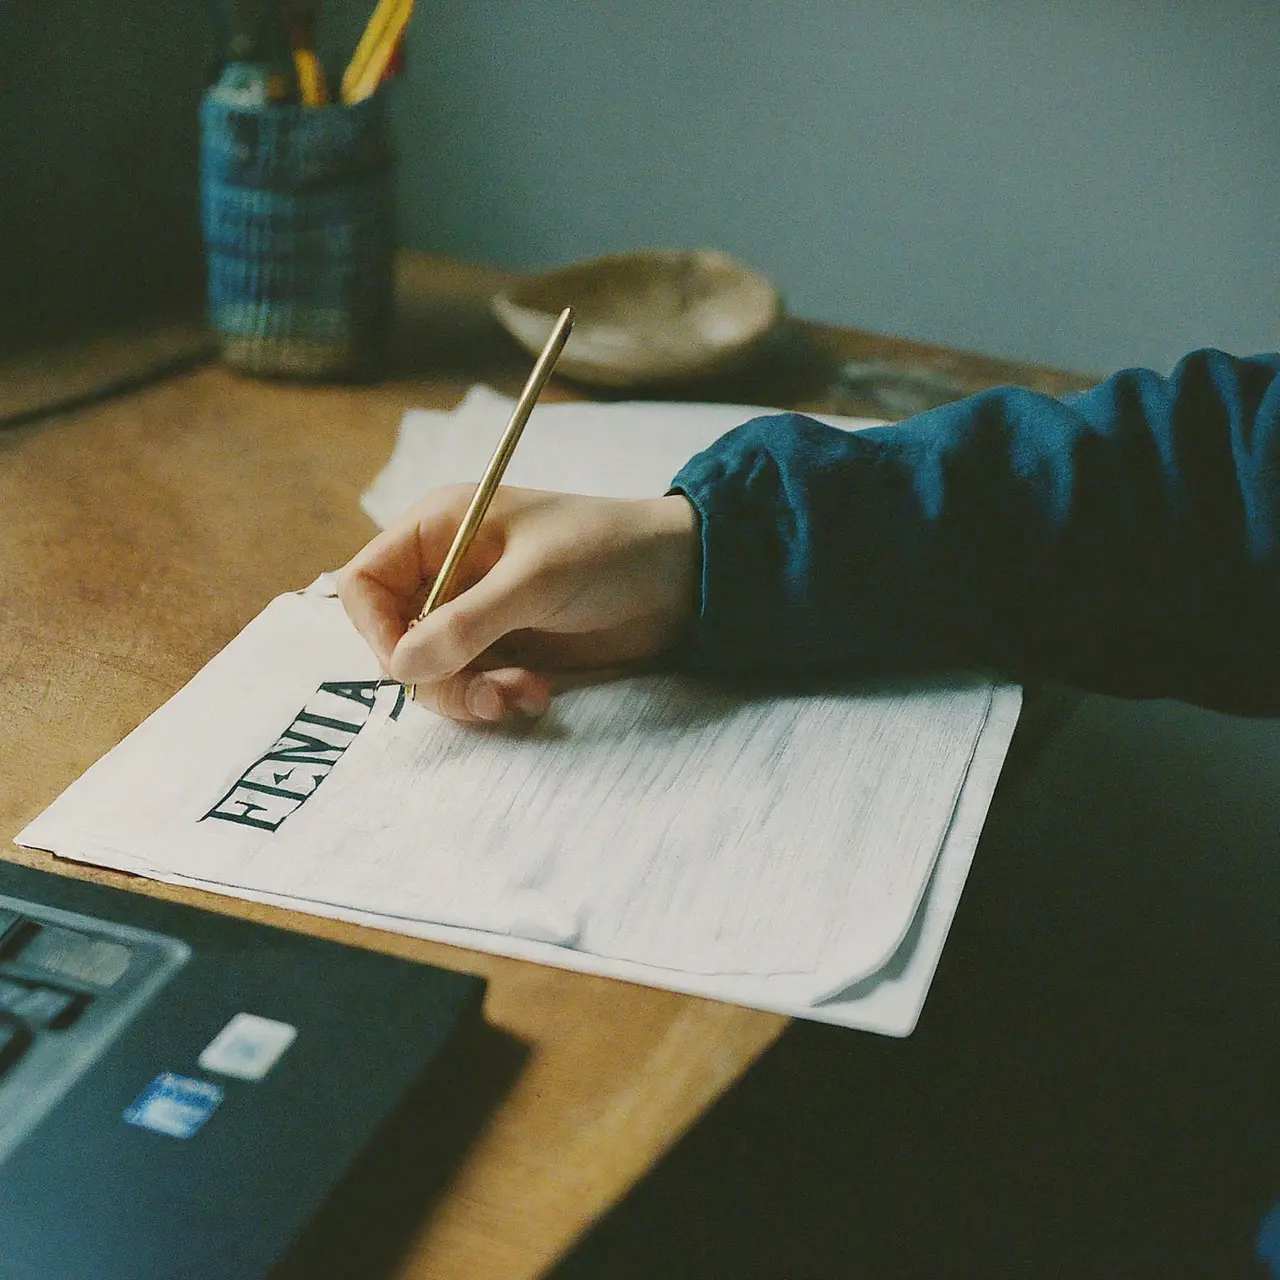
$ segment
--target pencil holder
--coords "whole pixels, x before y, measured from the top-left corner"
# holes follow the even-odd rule
[[[207,266],[209,317],[227,363],[254,374],[306,378],[363,377],[375,371],[385,351],[392,313],[394,244],[391,147],[380,94],[352,106],[234,106],[207,94],[201,105],[201,215]]]

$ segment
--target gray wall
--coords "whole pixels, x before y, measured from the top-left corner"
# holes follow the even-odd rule
[[[1096,372],[1137,361],[1167,368],[1183,351],[1208,343],[1240,351],[1280,346],[1280,128],[1280,7],[1267,0],[1071,0],[1065,3],[898,0],[623,4],[618,0],[439,0],[419,9],[411,28],[409,73],[394,94],[400,152],[402,240],[409,245],[528,268],[641,245],[719,245],[768,273],[797,313]]]

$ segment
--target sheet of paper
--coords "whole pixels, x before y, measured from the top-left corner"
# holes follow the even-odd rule
[[[909,1035],[919,1019],[970,869],[990,801],[1015,728],[1022,700],[1017,686],[998,686],[949,830],[924,897],[906,937],[889,962],[876,973],[822,1002],[810,1003],[790,990],[785,980],[752,976],[688,974],[609,958],[530,939],[428,923],[203,882],[176,875],[160,875],[156,878],[292,909],[566,969],[656,986],[826,1023],[898,1037]]]
[[[963,677],[931,689],[861,691],[856,711],[842,696],[731,695],[671,681],[641,681],[562,696],[549,722],[523,734],[494,735],[440,723],[400,701],[320,583],[311,593],[279,598],[211,665],[28,827],[19,842],[103,865],[468,946],[901,1036],[914,1027],[945,940],[1020,707],[1020,691]],[[518,450],[509,483],[628,497],[662,492],[685,459],[758,410],[744,405],[543,405],[528,426],[540,448]],[[407,414],[393,458],[365,497],[366,510],[384,525],[431,485],[478,476],[510,411],[511,401],[478,387],[453,414]],[[859,428],[872,422],[828,417],[832,425]],[[487,820],[477,827],[474,796],[481,795]],[[807,754],[819,740],[837,749]]]
[[[805,994],[818,999],[880,968],[906,933],[934,864],[990,701],[990,687],[971,680],[926,691],[846,697],[746,698],[656,676],[579,690],[560,698],[553,714],[528,732],[493,733],[438,720],[414,707],[370,726],[343,756],[327,782],[272,838],[234,860],[211,852],[178,868],[200,877],[382,912],[545,940],[606,956],[691,972],[806,976]],[[710,779],[732,780],[732,789],[707,787]]]
[[[497,735],[453,725],[401,704],[396,687],[382,685],[364,647],[324,590],[279,598],[182,691],[90,770],[19,837],[24,844],[139,873],[302,902],[413,932],[460,930],[459,938],[520,955],[529,943],[557,952],[557,962],[792,1011],[812,1005],[889,965],[911,927],[938,853],[954,833],[953,812],[990,719],[991,689],[972,680],[900,696],[742,698],[659,680],[603,686],[570,695],[554,722],[526,735]],[[885,768],[929,779],[904,806],[871,778]],[[921,717],[935,726],[935,737],[920,738]]]
[[[758,406],[656,402],[541,404],[534,410],[503,481],[508,485],[616,497],[641,497],[662,495],[683,463],[748,418],[778,411]],[[479,479],[515,403],[486,387],[474,387],[454,412],[414,411],[405,415],[391,459],[362,498],[363,509],[380,526],[385,528],[432,485]],[[816,414],[817,419],[849,430],[881,425],[875,420]]]

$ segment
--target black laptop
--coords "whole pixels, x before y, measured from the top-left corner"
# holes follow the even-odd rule
[[[325,1250],[326,1214],[376,1172],[379,1149],[393,1150],[396,1130],[424,1134],[421,1112],[456,1110],[449,1070],[469,1027],[477,1026],[485,983],[479,978],[0,862],[0,1280],[241,1280],[292,1273]],[[386,1172],[400,1189],[425,1173],[402,1164]],[[349,1245],[353,1257],[369,1257],[370,1238]],[[378,1230],[362,1211],[355,1230]]]

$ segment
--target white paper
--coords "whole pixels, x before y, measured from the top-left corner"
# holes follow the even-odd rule
[[[532,414],[503,481],[510,486],[623,498],[662,495],[683,463],[724,434],[752,417],[779,411],[758,406],[656,402],[540,404]],[[454,412],[414,411],[405,414],[391,459],[362,498],[363,509],[384,529],[432,486],[480,478],[515,403],[485,387],[473,387]],[[847,430],[883,425],[876,420],[813,414],[816,419]]]
[[[741,698],[668,676],[579,689],[560,698],[553,713],[528,731],[496,732],[439,720],[414,707],[369,727],[345,754],[326,783],[273,837],[234,857],[210,850],[176,868],[200,877],[381,912],[550,941],[605,956],[690,972],[811,975],[804,988],[811,999],[838,990],[880,968],[905,934],[932,870],[990,700],[990,687],[972,680],[926,691],[846,697]]]
[[[280,597],[175,697],[90,770],[20,835],[20,843],[124,870],[305,902],[420,934],[424,925],[464,930],[469,944],[530,943],[588,957],[600,970],[774,1007],[808,1007],[885,968],[910,929],[939,852],[954,833],[952,819],[973,752],[988,729],[991,688],[973,679],[901,693],[745,698],[659,678],[592,687],[563,697],[552,720],[522,735],[454,725],[400,703],[396,686],[376,687],[377,670],[334,598],[319,592]]]
[[[776,981],[732,976],[687,975],[675,971],[616,961],[538,941],[417,921],[212,883],[123,861],[103,863],[162,881],[466,948],[590,974],[641,983],[821,1022],[898,1037],[909,1035],[918,1021],[969,872],[985,817],[1018,717],[1022,698],[1017,686],[998,686],[993,695],[992,707],[931,881],[906,939],[884,969],[828,1000],[810,1005]],[[21,837],[18,842],[43,849],[49,846]]]

